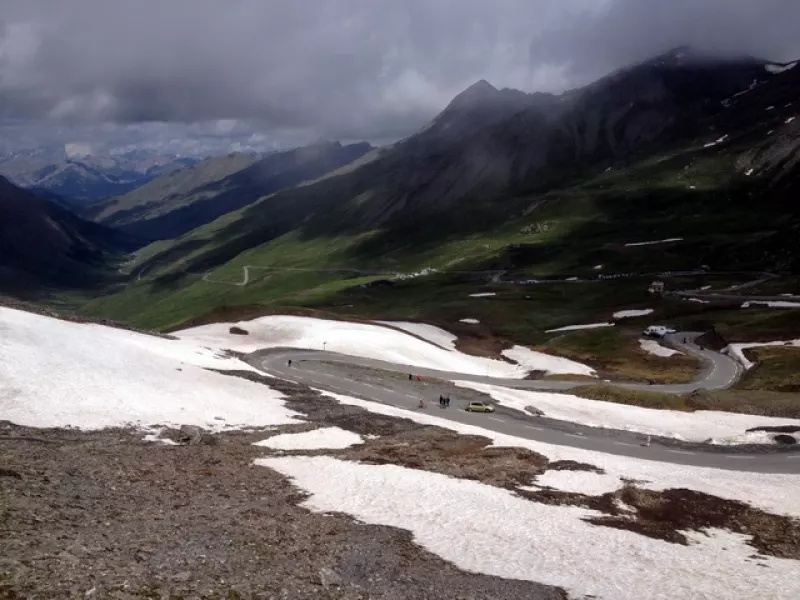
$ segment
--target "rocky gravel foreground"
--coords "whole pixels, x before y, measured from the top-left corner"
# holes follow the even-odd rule
[[[409,532],[387,527],[360,524],[344,514],[315,514],[297,505],[304,498],[286,478],[267,468],[254,466],[251,461],[265,454],[265,449],[250,445],[267,434],[255,431],[200,436],[174,431],[168,433],[186,443],[173,446],[143,441],[143,433],[131,430],[80,431],[30,429],[0,421],[0,599],[37,598],[132,598],[443,599],[566,599],[563,590],[534,583],[466,573],[414,544]]]

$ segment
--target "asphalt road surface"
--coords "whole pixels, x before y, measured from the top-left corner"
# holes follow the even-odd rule
[[[442,380],[464,380],[525,389],[563,391],[583,383],[572,381],[504,379],[412,367],[382,361],[313,350],[282,349],[254,353],[247,358],[250,364],[271,374],[306,384],[317,389],[358,397],[412,411],[424,411],[434,416],[495,431],[500,433],[546,443],[617,455],[677,464],[732,470],[771,473],[800,473],[800,449],[763,447],[721,447],[652,437],[648,446],[646,436],[635,432],[599,429],[525,415],[519,412],[501,408],[494,414],[464,412],[461,402],[455,397],[450,408],[441,410],[436,403],[437,395],[426,397],[426,389],[415,380],[410,381],[403,377],[388,377],[379,385],[357,380],[346,373],[346,366],[351,365]],[[680,333],[669,337],[668,342],[681,350],[703,359],[707,366],[701,377],[695,383],[675,385],[642,385],[610,382],[625,387],[683,394],[698,389],[724,388],[734,383],[740,374],[738,363],[730,358],[712,351],[698,348],[693,342],[698,334]],[[342,363],[342,373],[319,368],[323,362],[328,364]],[[425,399],[426,408],[418,408],[420,396]]]

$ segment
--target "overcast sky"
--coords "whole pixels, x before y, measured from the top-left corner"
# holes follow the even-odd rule
[[[134,144],[188,151],[285,146],[321,139],[366,139],[381,142],[411,134],[444,107],[455,94],[479,79],[528,91],[558,91],[587,82],[615,69],[685,43],[722,52],[746,52],[777,60],[800,58],[800,0],[0,0],[0,135],[5,145],[38,145],[49,141],[89,143],[106,148]]]

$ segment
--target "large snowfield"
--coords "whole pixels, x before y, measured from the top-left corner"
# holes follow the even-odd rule
[[[502,361],[468,355],[454,350],[455,336],[441,329],[429,325],[391,321],[390,326],[291,316],[267,316],[250,321],[207,325],[175,333],[182,339],[219,350],[226,349],[248,352],[266,348],[283,347],[331,351],[352,356],[382,360],[393,363],[445,371],[503,378],[524,378],[532,369],[561,374],[592,374],[592,369],[575,361],[550,356],[516,346],[511,353],[520,364],[516,365]],[[249,335],[229,334],[232,324],[244,329]]]
[[[634,598],[795,598],[800,596],[797,561],[759,556],[742,535],[713,530],[688,534],[691,545],[672,544],[627,531],[588,524],[584,519],[598,514],[591,510],[567,506],[551,506],[526,500],[510,491],[480,483],[392,465],[369,465],[325,456],[260,458],[256,463],[285,474],[310,495],[304,504],[312,511],[347,513],[365,522],[408,529],[420,545],[466,570],[562,586],[575,596],[591,595],[611,600]],[[208,370],[251,370],[246,364],[219,352],[231,339],[260,346],[262,335],[275,346],[319,340],[309,332],[320,328],[331,346],[337,344],[335,334],[345,332],[343,348],[361,344],[390,344],[390,353],[430,352],[438,360],[467,361],[464,368],[476,368],[469,357],[398,331],[377,326],[350,324],[312,320],[298,324],[293,320],[243,323],[252,336],[229,336],[228,325],[194,330],[177,341],[99,325],[69,322],[0,307],[0,417],[22,425],[90,429],[134,425],[153,431],[167,425],[189,424],[217,430],[305,423],[302,416],[285,408],[283,396],[268,387]],[[646,489],[686,488],[742,502],[773,513],[800,517],[797,476],[716,470],[604,454],[517,438],[426,414],[335,394],[326,394],[345,404],[360,406],[375,413],[404,418],[466,434],[484,436],[495,446],[528,448],[553,460],[570,460],[595,465],[605,473],[550,471],[538,477],[530,486],[593,494],[614,491],[630,479]],[[258,444],[283,451],[348,447],[366,441],[361,436],[334,426],[306,432],[276,435]],[[515,394],[509,403],[530,401]],[[151,441],[166,441],[151,433]],[[490,388],[491,394],[509,393]]]
[[[26,312],[0,307],[0,418],[22,425],[38,427],[77,427],[83,429],[98,429],[117,426],[196,425],[212,430],[234,429],[243,426],[267,426],[296,422],[296,413],[285,408],[281,394],[265,386],[207,370],[252,370],[248,365],[186,341],[172,340],[99,325],[68,322]]]
[[[321,456],[258,459],[256,463],[284,473],[311,496],[303,505],[317,512],[345,512],[364,522],[403,528],[412,532],[417,543],[461,568],[502,577],[530,580],[563,587],[576,596],[590,595],[607,600],[755,598],[793,599],[799,596],[798,561],[768,557],[754,557],[754,549],[746,544],[746,536],[711,529],[704,533],[686,533],[691,542],[688,546],[668,543],[623,530],[596,526],[583,520],[602,513],[570,506],[550,506],[526,500],[509,491],[472,481],[391,465],[367,465]]]

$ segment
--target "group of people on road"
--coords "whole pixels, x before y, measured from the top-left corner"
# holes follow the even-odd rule
[[[450,403],[450,398],[451,397],[447,396],[440,395],[439,400],[440,407],[449,407]]]

